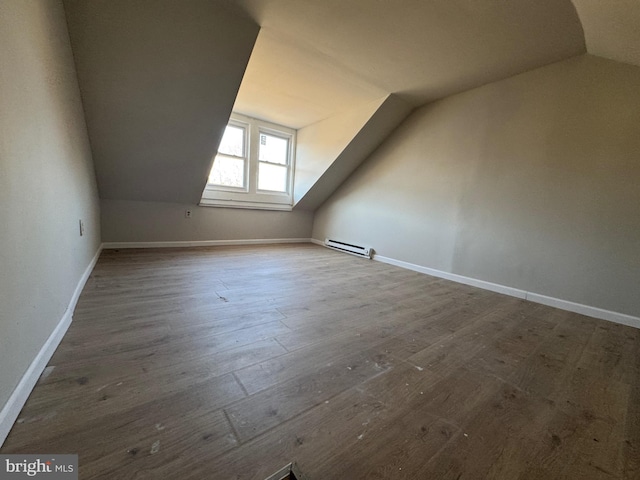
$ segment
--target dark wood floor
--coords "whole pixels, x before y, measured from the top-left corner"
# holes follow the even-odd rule
[[[640,331],[308,245],[168,250],[104,251],[80,299],[71,327],[27,403],[1,453],[79,453],[81,479],[263,479],[293,460],[309,479],[640,479]]]

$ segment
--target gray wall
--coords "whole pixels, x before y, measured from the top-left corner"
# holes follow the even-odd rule
[[[173,203],[102,200],[101,204],[102,222],[102,238],[104,242],[142,242],[187,241],[303,238],[310,238],[314,213],[302,211],[270,211],[228,208],[200,207],[194,205]],[[188,208],[193,212],[190,219],[185,218],[185,212]]]
[[[29,365],[63,316],[79,280],[99,247],[99,206],[90,150],[62,5],[58,0],[3,0],[0,4],[0,183],[0,407],[4,405]],[[86,224],[86,236],[79,237],[79,218]]]
[[[420,108],[410,116],[316,213],[312,237],[319,239],[329,236],[369,244],[381,255],[427,267],[636,316],[640,315],[640,84],[640,68],[585,55],[481,87]]]

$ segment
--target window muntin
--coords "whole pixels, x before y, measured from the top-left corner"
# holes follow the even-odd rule
[[[292,200],[295,142],[295,130],[233,113],[231,119],[225,130],[209,176],[208,182],[201,200],[201,205],[247,208],[290,210],[292,206]]]

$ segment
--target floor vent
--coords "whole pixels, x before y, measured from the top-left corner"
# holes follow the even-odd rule
[[[371,259],[372,249],[369,247],[356,245],[332,239],[327,238],[325,241],[325,246],[348,253],[358,256],[367,258]]]
[[[308,478],[302,475],[295,463],[290,463],[272,475],[265,480],[308,480]]]

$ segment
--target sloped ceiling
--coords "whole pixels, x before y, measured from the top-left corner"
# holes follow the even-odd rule
[[[283,34],[263,27],[258,36],[234,106],[234,111],[251,117],[263,119],[278,124],[298,129],[375,100],[383,98],[388,94],[383,90],[371,84],[303,41],[289,38]]]
[[[79,81],[101,199],[112,199],[197,203],[204,188],[213,157],[227,122],[259,29],[258,25],[242,11],[223,0],[191,0],[184,2],[170,0],[66,0],[64,4]]]
[[[415,106],[458,92],[585,52],[582,27],[570,0],[346,0],[237,0],[260,25],[285,37],[292,43],[308,46],[348,72],[389,93],[396,94]]]
[[[584,30],[587,50],[590,54],[597,55],[621,62],[640,66],[640,0],[573,0]]]
[[[393,1],[371,0],[237,0],[262,27],[233,109],[244,114],[299,129],[294,192],[294,208],[316,209],[404,118],[412,108],[436,99],[585,52],[581,26],[570,0],[413,0]]]
[[[331,165],[349,145],[370,119],[374,117],[386,99],[382,98],[348,110],[302,128],[297,131],[295,182],[293,196],[294,206],[309,192]]]
[[[197,203],[205,183],[214,152],[235,100],[237,111],[299,129],[390,96],[413,107],[459,92],[586,52],[585,37],[589,53],[640,65],[638,49],[640,16],[637,0],[471,0],[186,0],[64,0],[100,190],[101,198]],[[320,179],[323,192],[330,192],[337,178]],[[333,171],[341,167],[327,160]]]
[[[332,137],[330,132],[339,127],[350,133],[342,146],[338,141],[336,152],[324,159],[316,159],[324,162],[322,173],[314,178],[313,171],[306,173],[307,180],[311,177],[313,181],[297,183],[294,193],[294,208],[313,211],[319,207],[384,140],[410,112],[407,103],[394,95],[390,95],[379,102],[374,102],[372,114],[362,116],[366,109],[335,116],[307,127],[299,131],[298,139],[308,143],[298,145],[309,149],[314,139],[322,140],[324,136]],[[332,147],[325,144],[315,149],[315,153],[324,151]],[[328,131],[327,135],[322,134]]]

